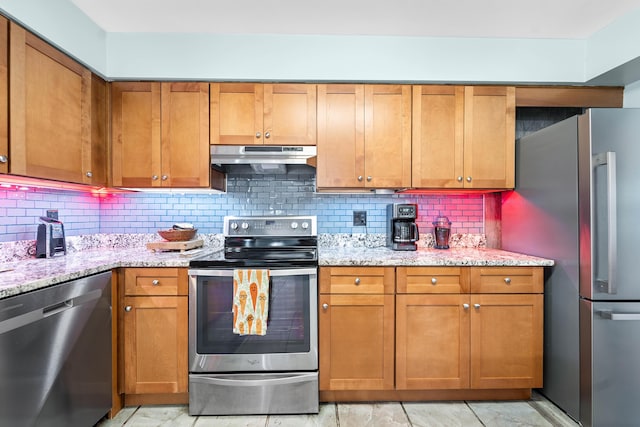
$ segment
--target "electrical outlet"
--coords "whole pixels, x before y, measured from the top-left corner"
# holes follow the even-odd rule
[[[366,226],[366,211],[353,211],[353,226]]]
[[[58,220],[58,212],[57,208],[56,210],[51,209],[46,211],[46,217]]]

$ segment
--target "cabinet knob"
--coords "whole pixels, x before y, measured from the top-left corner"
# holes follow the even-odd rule
[[[434,285],[438,284],[437,283],[437,278],[433,277],[431,280],[431,284]]]
[[[470,183],[472,181],[472,177],[470,176],[469,175],[466,179],[466,181]]]
[[[371,182],[372,180],[372,176],[368,176],[367,179],[368,182]]]
[[[86,174],[87,177],[90,178],[92,177],[92,172],[90,171],[89,170]]]
[[[259,138],[257,139],[261,138],[262,134],[261,136],[261,132],[256,132],[256,138]]]
[[[361,281],[360,282],[360,278],[356,278],[355,280],[355,284],[358,285],[359,285]]]
[[[268,131],[266,132],[265,133],[265,138],[268,138],[266,139],[270,138],[270,132]]]
[[[168,175],[162,175],[161,179],[163,180],[161,181],[166,181],[168,179]]]
[[[125,306],[124,310],[127,312],[130,312],[132,310],[132,306]]]
[[[326,311],[328,308],[329,307],[328,304],[324,303],[325,304],[322,304],[323,311],[324,310]]]
[[[470,308],[469,304],[465,303],[463,305],[463,309],[468,310]]]
[[[358,176],[358,178],[357,178],[360,183],[363,179],[363,176]]]
[[[152,282],[153,287],[154,286],[158,286],[160,283],[158,279],[154,279]]]
[[[153,182],[154,181],[158,180],[158,176],[157,175],[153,175],[152,178]]]
[[[0,163],[7,163],[8,161],[8,157],[4,155],[0,155]]]
[[[508,286],[511,282],[511,278],[507,277],[504,280],[504,281]]]
[[[458,176],[457,179],[458,182],[462,182],[463,181],[463,177],[462,176]]]
[[[474,308],[476,309],[479,309],[480,308],[480,304],[476,304],[478,303],[474,304]]]

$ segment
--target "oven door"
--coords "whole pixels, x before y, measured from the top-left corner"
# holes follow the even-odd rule
[[[190,286],[189,291],[189,355],[190,373],[230,372],[293,371],[312,371],[318,369],[317,300],[317,268],[286,268],[270,269],[269,311],[266,336],[233,334],[232,300],[233,296],[233,268],[189,269]]]

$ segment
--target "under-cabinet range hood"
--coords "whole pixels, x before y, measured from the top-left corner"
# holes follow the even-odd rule
[[[316,146],[266,146],[262,145],[248,146],[216,145],[211,145],[210,149],[212,165],[217,165],[227,169],[236,165],[249,165],[254,172],[267,174],[272,173],[287,173],[287,165],[305,165],[315,167],[316,155]]]

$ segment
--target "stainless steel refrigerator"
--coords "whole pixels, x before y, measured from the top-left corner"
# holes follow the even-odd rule
[[[542,393],[584,426],[640,426],[640,109],[592,109],[519,139],[516,143],[516,190],[502,194],[502,245],[504,249],[555,259],[555,266],[549,269],[545,277],[544,382]]]

